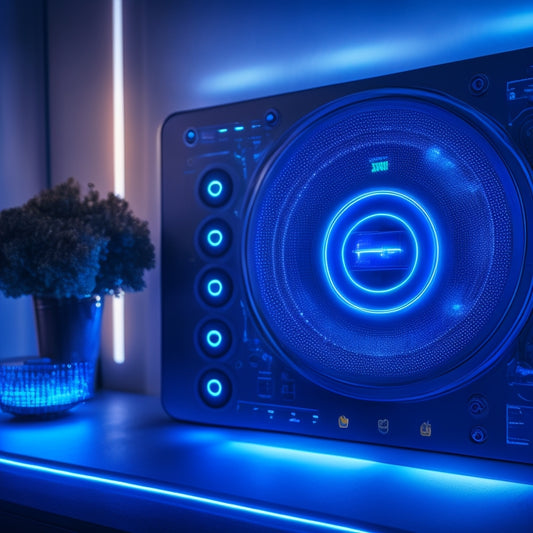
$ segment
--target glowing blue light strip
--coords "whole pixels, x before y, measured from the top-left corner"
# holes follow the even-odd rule
[[[365,254],[377,254],[382,255],[389,254],[400,253],[404,250],[401,248],[390,248],[382,247],[380,248],[372,248],[357,250],[353,252],[358,256]]]
[[[112,15],[113,31],[112,35],[113,45],[113,106],[114,152],[114,193],[121,197],[125,196],[125,131],[124,90],[123,47],[122,0],[113,0],[112,9]],[[113,359],[115,363],[122,364],[125,360],[125,350],[124,297],[113,299],[112,311],[113,319]]]
[[[371,533],[370,531],[319,520],[260,508],[202,496],[190,493],[165,489],[147,485],[108,478],[103,476],[84,474],[58,468],[48,467],[23,461],[8,459],[0,456],[0,464],[17,468],[85,481],[147,493],[210,506],[283,521],[301,525],[309,526],[319,529],[350,533]]]

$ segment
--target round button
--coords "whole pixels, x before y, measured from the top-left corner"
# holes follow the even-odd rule
[[[186,131],[184,135],[184,139],[186,143],[187,144],[191,146],[196,143],[198,136],[196,130],[195,130],[191,128]]]
[[[477,444],[481,444],[485,442],[487,440],[488,436],[487,431],[484,427],[480,426],[476,426],[471,429],[470,435],[471,439],[471,440]]]
[[[278,111],[274,109],[271,109],[266,112],[265,117],[265,121],[268,126],[273,126],[277,124],[279,119],[279,115]]]
[[[231,279],[227,273],[219,269],[211,269],[204,273],[200,280],[199,287],[199,292],[202,299],[209,305],[217,307],[221,306],[227,303],[231,297],[233,286]]]
[[[230,380],[223,372],[216,370],[212,370],[205,373],[201,378],[199,384],[199,392],[202,399],[208,406],[216,408],[224,406],[227,403],[231,396],[232,389]]]
[[[232,340],[231,332],[228,326],[222,321],[213,319],[206,322],[199,330],[199,343],[203,352],[210,357],[216,358],[221,357],[227,353],[231,346]]]
[[[199,233],[199,240],[201,249],[208,255],[215,257],[223,255],[230,247],[232,239],[232,232],[230,227],[224,220],[218,219],[213,219],[204,224]]]
[[[226,204],[229,200],[233,191],[233,184],[231,178],[227,172],[221,169],[213,169],[206,173],[201,180],[200,185],[200,196],[203,202],[212,207],[220,207]]]

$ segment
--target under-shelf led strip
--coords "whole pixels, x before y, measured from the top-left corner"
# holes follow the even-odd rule
[[[122,0],[113,0],[112,14],[113,30],[112,36],[113,40],[113,101],[114,123],[114,193],[121,197],[125,196],[125,136],[124,113],[124,83],[123,60],[123,32],[122,21],[123,17]],[[125,341],[124,294],[119,298],[113,298],[113,359],[115,363],[122,364],[125,360]]]
[[[344,525],[282,512],[275,511],[253,506],[226,501],[191,493],[161,488],[154,486],[109,478],[100,475],[86,474],[69,470],[45,466],[24,461],[8,459],[0,456],[0,465],[11,467],[20,468],[37,472],[110,486],[166,497],[172,498],[186,502],[206,505],[213,508],[221,508],[229,511],[238,512],[259,517],[268,518],[311,528],[315,530],[323,530],[347,533],[369,533],[369,531]]]

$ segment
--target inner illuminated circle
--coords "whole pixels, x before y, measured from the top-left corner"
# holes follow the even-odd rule
[[[326,230],[322,248],[322,262],[327,283],[342,303],[358,311],[373,314],[386,314],[404,310],[420,300],[427,292],[435,278],[439,261],[439,241],[436,227],[428,211],[414,198],[400,191],[384,190],[374,190],[362,194],[350,200],[335,213]]]
[[[341,251],[341,260],[346,273],[354,285],[365,291],[372,293],[382,293],[395,291],[408,282],[416,269],[419,257],[419,247],[414,231],[408,223],[398,216],[387,213],[377,213],[364,217],[355,223],[346,234]]]

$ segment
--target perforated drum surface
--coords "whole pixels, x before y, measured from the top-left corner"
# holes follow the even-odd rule
[[[305,375],[331,390],[355,397],[388,400],[424,397],[456,386],[497,359],[501,351],[515,333],[513,325],[519,321],[525,303],[515,296],[520,284],[525,251],[525,225],[518,181],[501,150],[499,133],[480,116],[443,97],[415,91],[376,91],[340,100],[312,114],[288,134],[264,164],[248,203],[243,250],[243,271],[251,307],[262,329],[280,354]],[[498,327],[506,319],[512,327]]]

